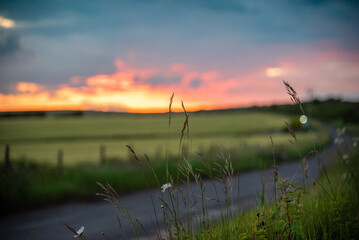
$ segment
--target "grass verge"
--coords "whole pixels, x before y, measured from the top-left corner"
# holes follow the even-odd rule
[[[312,187],[306,192],[295,184],[281,179],[278,185],[279,197],[277,201],[271,205],[259,206],[255,209],[248,212],[242,213],[232,219],[225,219],[197,232],[187,238],[204,239],[356,239],[359,234],[359,161],[359,148],[354,146],[354,150],[347,154],[343,154],[339,153],[336,163],[328,172],[324,172]]]

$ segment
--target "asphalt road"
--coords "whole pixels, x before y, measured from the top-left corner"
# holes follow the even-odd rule
[[[0,239],[4,239],[24,240],[28,239],[35,240],[56,240],[73,239],[73,234],[60,223],[60,221],[66,222],[76,229],[85,226],[84,234],[88,240],[95,239],[107,239],[100,234],[103,232],[111,239],[123,239],[116,217],[119,212],[112,204],[105,202],[93,202],[89,203],[73,203],[46,209],[37,210],[19,214],[0,220]],[[233,203],[238,203],[237,185],[239,176],[239,195],[240,209],[244,210],[256,205],[258,199],[257,194],[262,192],[262,177],[264,177],[265,183],[266,200],[269,201],[273,199],[274,193],[274,189],[272,169],[259,170],[242,173],[234,179]],[[160,189],[155,189],[150,192],[146,191],[127,195],[120,196],[120,202],[125,206],[129,213],[140,221],[149,235],[154,235],[153,224],[155,220],[154,213],[150,198],[150,194],[152,194],[161,221],[161,213],[159,197],[160,193]],[[279,166],[279,176],[284,179],[302,182],[301,166],[301,161],[296,161]],[[307,159],[309,178],[309,185],[313,182],[320,172],[317,158],[311,157]],[[330,164],[337,154],[337,148],[332,144],[321,152],[321,158],[325,164]],[[218,202],[208,200],[207,205],[210,215],[217,216],[220,209]],[[209,180],[204,182],[206,187],[205,194],[208,198],[214,198],[216,195],[213,186]],[[129,225],[125,224],[123,219],[123,227],[127,238],[133,237],[132,231]],[[192,191],[200,193],[199,187],[194,187]],[[336,133],[334,129],[330,129],[334,139]],[[217,189],[222,189],[219,184]]]

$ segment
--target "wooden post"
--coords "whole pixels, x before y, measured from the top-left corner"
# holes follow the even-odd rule
[[[106,146],[102,145],[100,147],[100,164],[102,167],[105,163],[105,147]]]
[[[9,170],[11,168],[10,157],[10,148],[8,144],[6,144],[5,147],[5,170]]]
[[[60,149],[58,151],[58,172],[61,174],[63,171],[63,151],[64,150]]]

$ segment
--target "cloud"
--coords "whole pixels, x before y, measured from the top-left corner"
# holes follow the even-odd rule
[[[73,85],[84,85],[82,84],[86,83],[86,81],[87,77],[85,76],[74,76],[70,78],[70,83]]]
[[[70,17],[66,17],[68,18],[62,17],[64,18],[60,18],[56,19],[52,18],[38,20],[34,20],[28,21],[30,20],[24,21],[19,21],[17,25],[17,28],[40,28],[53,27],[66,25],[70,25],[74,20]]]
[[[175,64],[171,64],[171,69],[173,72],[177,72],[181,73],[179,72],[185,72],[187,68],[188,67],[184,64],[180,63],[173,63]]]
[[[91,76],[74,76],[69,79],[69,84],[63,84],[51,91],[45,86],[27,82],[21,82],[17,84],[17,92],[12,94],[0,94],[0,111],[31,110],[57,110],[61,109],[94,110],[118,110],[132,112],[168,112],[168,103],[170,95],[174,92],[176,97],[172,108],[176,111],[181,111],[180,100],[184,101],[189,111],[205,109],[211,109],[279,103],[288,103],[289,99],[283,87],[282,80],[289,81],[295,88],[301,98],[305,100],[307,90],[312,89],[315,94],[321,95],[333,92],[338,94],[352,96],[359,92],[359,85],[357,79],[359,79],[359,54],[344,52],[338,49],[333,51],[309,52],[294,55],[290,58],[281,60],[267,65],[255,66],[246,72],[229,73],[216,69],[199,70],[181,63],[170,64],[166,67],[160,68],[148,66],[137,66],[118,58],[113,62],[117,69],[111,74],[95,74]]]
[[[147,83],[155,86],[157,85],[161,85],[170,84],[179,83],[181,81],[181,77],[180,76],[176,76],[168,77],[160,75],[156,75],[158,76],[154,76],[146,80]]]
[[[61,5],[57,0],[38,0],[34,1],[20,0],[1,0],[0,5],[1,13],[5,13],[10,16],[14,19],[24,21],[35,21],[49,18],[53,17],[57,17],[67,12],[71,12],[75,9],[81,7],[85,10],[90,10],[95,5],[88,1],[85,5],[79,1],[74,2],[72,1],[61,1]]]
[[[8,19],[2,16],[0,16],[0,27],[7,28],[11,28],[15,27],[15,21],[14,21],[10,19]]]
[[[22,48],[20,42],[19,36],[13,33],[2,31],[0,29],[0,60],[5,58],[8,57],[12,57],[22,50]]]
[[[278,62],[276,68],[267,68],[266,71],[267,76],[280,82],[284,79],[293,83],[296,89],[300,92],[302,97],[307,97],[306,94],[310,89],[313,93],[321,96],[339,94],[344,97],[359,93],[359,54],[343,52],[337,50],[311,54],[304,57],[300,57],[286,61]],[[349,98],[353,101],[353,97]]]
[[[196,88],[200,86],[202,81],[200,80],[202,79],[195,79],[191,81],[190,86],[194,88]]]
[[[273,68],[267,68],[266,71],[266,75],[269,77],[274,77],[281,76],[283,74],[283,70],[280,68],[277,67]]]
[[[161,69],[145,67],[135,67],[130,65],[119,59],[114,62],[118,69],[112,74],[106,74],[90,76],[85,79],[76,77],[70,78],[70,83],[74,85],[78,84],[78,79],[85,85],[79,86],[62,85],[54,91],[50,91],[35,83],[21,82],[17,84],[18,93],[14,94],[4,94],[0,95],[0,111],[21,110],[27,110],[31,108],[39,110],[40,106],[42,110],[70,109],[78,109],[82,110],[89,109],[124,109],[130,112],[162,112],[168,110],[168,96],[174,91],[177,99],[184,100],[188,108],[192,110],[196,110],[210,107],[213,108],[219,105],[211,100],[214,95],[219,98],[222,98],[221,105],[230,98],[224,91],[236,83],[232,80],[221,79],[221,74],[218,70],[203,71],[199,71],[182,68],[181,74],[174,68],[170,66],[166,69]],[[173,105],[173,109],[179,111],[181,108],[179,101]],[[153,82],[155,78],[161,82]],[[141,80],[135,81],[136,77]]]
[[[0,2],[0,14],[15,20],[18,26],[10,31],[21,37],[17,43],[33,53],[31,61],[23,62],[19,66],[3,69],[1,75],[6,76],[5,81],[24,81],[44,83],[50,81],[56,85],[73,76],[93,76],[97,74],[111,73],[113,69],[112,61],[117,57],[123,58],[126,62],[154,69],[155,67],[165,69],[169,63],[173,63],[171,75],[187,71],[186,67],[203,71],[220,68],[223,72],[237,74],[240,70],[244,73],[257,66],[275,67],[274,63],[284,58],[289,58],[293,51],[304,45],[310,45],[316,42],[320,45],[322,40],[326,39],[349,50],[358,49],[358,25],[355,17],[351,18],[355,10],[336,6],[337,1],[330,0],[328,4],[318,7],[289,3],[279,0],[273,2],[259,1],[214,0],[186,1],[112,1],[108,2],[90,1],[84,5],[81,1],[46,1],[6,0]],[[169,83],[172,76],[164,75],[162,80],[157,72],[158,78],[152,79],[152,83]],[[126,55],[134,51],[138,56],[132,60]],[[141,82],[149,77],[136,76],[135,80]],[[1,47],[10,53],[13,46]]]
[[[23,93],[35,93],[40,91],[43,90],[43,86],[39,85],[39,84],[24,82],[19,82],[16,84],[16,88],[18,92]]]

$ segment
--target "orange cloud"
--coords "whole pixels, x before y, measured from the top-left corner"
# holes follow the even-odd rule
[[[192,111],[203,109],[207,110],[222,108],[278,103],[284,103],[289,101],[282,84],[282,80],[290,81],[301,97],[305,96],[305,91],[309,88],[316,90],[331,91],[338,90],[342,92],[358,93],[359,63],[351,57],[346,58],[339,54],[325,54],[321,56],[308,56],[304,58],[293,59],[281,61],[272,66],[261,66],[241,75],[229,75],[222,71],[213,69],[206,71],[197,71],[184,64],[177,63],[170,65],[168,69],[164,69],[132,66],[120,59],[116,59],[114,63],[117,69],[113,74],[103,74],[86,77],[82,76],[75,76],[69,79],[69,85],[62,85],[55,90],[49,91],[43,86],[34,83],[20,82],[16,85],[17,93],[9,94],[0,94],[0,111],[51,110],[91,110],[114,111],[143,112],[164,112],[168,111],[169,96],[175,91],[175,100],[173,104],[173,111],[181,111],[180,100],[184,100],[187,110]]]
[[[221,72],[213,70],[204,72],[196,71],[189,71],[186,65],[182,64],[172,64],[169,69],[143,68],[138,68],[128,65],[118,58],[115,62],[117,71],[111,75],[98,75],[87,77],[84,82],[82,77],[74,77],[70,79],[70,83],[75,85],[81,83],[86,85],[81,87],[72,87],[69,85],[62,85],[56,90],[51,92],[47,91],[41,86],[34,83],[18,82],[17,87],[19,93],[10,95],[0,95],[0,111],[25,110],[34,110],[83,109],[94,109],[109,110],[118,109],[133,112],[163,112],[168,111],[168,107],[169,95],[175,91],[175,98],[179,100],[184,100],[187,108],[192,110],[207,109],[214,109],[223,104],[230,99],[224,91],[237,83],[232,79],[226,80],[221,78]],[[159,78],[165,81],[168,79],[179,79],[179,81],[153,85],[150,80],[154,78]],[[180,101],[173,104],[173,111],[181,111]],[[213,96],[221,98],[217,103]]]
[[[21,92],[22,93],[34,93],[39,91],[43,89],[43,86],[42,86],[38,84],[26,82],[18,82],[16,86],[17,91]]]
[[[82,84],[86,82],[86,77],[84,76],[74,76],[70,78],[70,83],[75,85],[80,84]]]
[[[190,111],[205,109],[206,110],[231,107],[235,107],[239,105],[248,106],[253,102],[253,94],[238,94],[233,90],[240,89],[243,85],[245,90],[254,86],[247,83],[248,80],[234,77],[230,78],[218,70],[213,70],[201,72],[188,70],[187,66],[175,67],[173,65],[168,69],[163,70],[147,68],[138,68],[132,67],[119,60],[115,62],[118,69],[113,75],[97,75],[89,77],[85,80],[86,86],[78,87],[72,87],[68,85],[63,85],[55,91],[50,92],[45,90],[38,92],[39,88],[31,87],[36,85],[27,84],[28,88],[20,93],[11,95],[0,95],[0,111],[39,110],[58,110],[62,109],[73,110],[77,109],[84,110],[120,111],[137,112],[164,112],[168,111],[169,96],[175,91],[175,99],[173,106],[173,111],[181,111],[180,99],[184,101],[187,109]],[[178,78],[181,80],[164,84],[159,84],[153,85],[148,81],[152,78],[161,76],[163,79]]]

